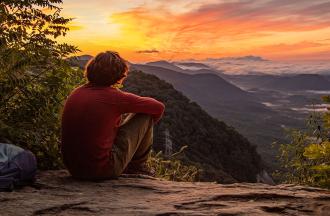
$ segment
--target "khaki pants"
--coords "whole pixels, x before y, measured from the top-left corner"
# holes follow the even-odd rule
[[[120,175],[129,164],[133,166],[137,166],[141,165],[147,161],[151,148],[153,141],[153,120],[151,116],[146,114],[142,114],[132,114],[128,115],[119,128],[118,132],[113,144],[111,152],[112,168],[112,172],[111,176],[116,177]]]

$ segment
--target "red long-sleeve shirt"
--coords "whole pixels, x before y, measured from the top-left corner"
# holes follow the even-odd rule
[[[62,118],[62,132],[61,149],[65,164],[73,176],[81,178],[107,178],[110,174],[110,158],[109,154],[121,120],[121,114],[126,113],[141,113],[150,114],[156,123],[162,117],[164,110],[164,104],[150,97],[143,97],[130,93],[124,92],[115,88],[109,87],[98,87],[90,84],[86,84],[74,90],[68,98],[64,107]]]

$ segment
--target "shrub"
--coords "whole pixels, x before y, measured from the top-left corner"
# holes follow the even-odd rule
[[[151,157],[149,157],[149,159],[147,163],[150,168],[155,170],[156,177],[162,178],[167,180],[178,181],[185,181],[192,182],[197,181],[199,176],[200,170],[196,166],[190,165],[185,165],[182,161],[178,159],[178,157],[183,151],[187,146],[185,146],[181,148],[179,152],[173,154],[167,158],[164,157],[161,151],[156,154],[153,150],[151,153]]]
[[[280,153],[279,158],[284,169],[284,171],[278,173],[283,176],[286,182],[291,183],[296,183],[330,188],[330,139],[329,135],[330,123],[329,107],[327,112],[321,115],[315,112],[316,113],[311,114],[307,124],[307,130],[299,130],[295,129],[289,131],[290,143],[281,144],[279,150]],[[330,101],[330,97],[327,96],[322,99],[329,104]]]

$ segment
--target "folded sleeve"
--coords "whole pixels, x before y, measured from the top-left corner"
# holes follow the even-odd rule
[[[121,114],[126,113],[143,113],[151,115],[153,118],[155,123],[159,121],[164,113],[165,107],[163,103],[153,98],[139,96],[131,93],[125,92],[121,92],[117,105],[118,105],[118,109]]]

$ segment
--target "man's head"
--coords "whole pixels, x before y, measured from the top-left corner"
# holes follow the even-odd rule
[[[119,83],[127,76],[128,68],[127,62],[116,52],[111,51],[107,51],[98,54],[97,56],[90,60],[86,67],[85,74],[89,82],[95,85],[100,86],[110,86],[114,84]]]

